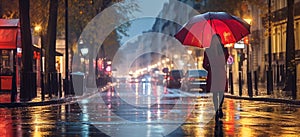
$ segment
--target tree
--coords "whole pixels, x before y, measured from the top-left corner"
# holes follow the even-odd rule
[[[200,13],[206,12],[211,11],[209,12],[218,11],[218,12],[221,11],[227,12],[236,16],[243,16],[241,15],[245,14],[245,10],[243,10],[243,6],[245,5],[245,1],[237,0],[224,1],[216,0],[205,0],[196,4],[195,7]]]
[[[47,31],[47,46],[45,47],[46,55],[46,74],[49,74],[47,75],[46,76],[46,80],[49,87],[50,92],[57,91],[57,81],[55,63],[56,57],[55,59],[56,47],[56,42],[57,28],[58,4],[58,0],[51,0],[50,2],[49,13],[49,17]],[[51,92],[50,95],[51,97]]]
[[[294,99],[296,96],[296,71],[295,52],[295,45],[294,26],[294,0],[287,0],[287,6],[288,10],[287,15],[287,27],[286,46],[286,78],[284,91],[292,91],[293,97]]]
[[[77,22],[75,23],[70,23],[70,30],[72,30],[70,39],[70,44],[73,45],[73,49],[71,53],[74,58],[71,62],[73,63],[72,66],[75,67],[72,71],[80,71],[86,67],[81,64],[79,59],[80,53],[78,50],[77,42],[80,36],[84,43],[82,46],[86,46],[89,50],[88,54],[86,58],[89,60],[87,80],[88,81],[87,86],[92,86],[91,81],[95,81],[94,68],[95,55],[99,53],[96,48],[100,46],[99,44],[100,42],[98,37],[108,28],[105,26],[101,26],[95,22],[97,24],[94,24],[90,27],[85,28],[86,26],[96,15],[116,2],[115,0],[103,0],[101,1],[94,1],[90,2],[84,1],[79,1],[71,3],[72,7],[69,18],[71,22]],[[104,48],[103,48],[107,54],[106,58],[112,59],[114,55],[120,46],[119,41],[121,37],[120,33],[126,36],[126,29],[130,26],[128,23],[124,23],[127,24],[112,31],[103,44]],[[133,1],[132,3],[127,3],[123,6],[131,6],[131,8],[120,7],[120,9],[126,9],[121,12],[115,11],[111,11],[107,20],[101,20],[101,22],[108,24],[115,22],[126,20],[128,18],[125,16],[120,16],[125,14],[137,9]],[[83,37],[83,29],[87,29],[85,30],[91,33],[86,33]],[[101,14],[105,17],[106,15]]]
[[[20,21],[21,27],[21,33],[22,53],[22,67],[21,86],[21,90],[20,94],[21,98],[27,101],[34,97],[34,92],[36,92],[36,85],[33,70],[33,55],[32,40],[31,36],[30,23],[29,12],[30,4],[29,0],[19,0]]]
[[[1,1],[0,8],[0,18],[3,17],[1,18],[7,19],[18,18],[19,16],[19,11],[18,6],[19,8],[18,4],[19,6],[18,0],[1,0],[0,3]]]

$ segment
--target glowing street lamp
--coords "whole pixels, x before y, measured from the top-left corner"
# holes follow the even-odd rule
[[[84,59],[84,67],[83,65],[84,69],[83,67],[84,71],[84,75],[86,72],[86,61],[85,63],[86,54],[87,56],[89,51],[88,46],[87,48],[83,40],[81,38],[78,44],[78,49],[79,49],[81,54]]]
[[[34,27],[34,31],[38,33],[40,33],[42,29],[43,28],[39,25],[37,25]]]

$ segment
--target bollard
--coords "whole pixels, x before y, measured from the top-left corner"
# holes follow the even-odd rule
[[[51,80],[52,78],[51,84],[52,82],[52,88],[53,86],[52,90],[53,88],[52,94],[53,92],[55,96],[58,96],[58,76],[57,72],[53,72],[51,73],[52,77]]]
[[[36,85],[34,85],[36,81],[35,77],[34,77],[35,75],[34,74],[36,73],[32,72],[22,72],[21,75],[22,73],[21,77],[20,98],[21,101],[30,101],[36,94]],[[25,85],[29,87],[26,88],[24,87]]]
[[[230,71],[229,74],[230,90],[230,92],[233,96],[234,92],[233,79],[232,71]]]
[[[15,72],[13,73],[12,84],[11,98],[11,101],[12,103],[16,101],[17,90],[16,81],[16,73]]]
[[[241,81],[242,77],[241,74],[242,76],[242,72],[240,70],[238,75],[239,79],[239,96],[242,96],[242,79]]]
[[[293,81],[292,90],[292,98],[293,100],[297,99],[297,81],[296,83],[297,77],[297,72],[295,69],[295,75],[292,77],[294,82]]]
[[[280,84],[280,65],[278,65],[278,61],[277,60],[276,71],[276,85],[279,86]]]
[[[52,98],[52,87],[51,80],[52,82],[51,77],[51,73],[48,73],[48,79],[47,83],[48,87],[48,94],[49,98]]]
[[[254,72],[254,83],[255,95],[258,96],[258,74],[257,73],[259,72],[255,71]]]
[[[252,83],[252,77],[251,72],[247,72],[247,83],[248,91],[247,89],[248,93],[248,95],[251,99],[253,96]]]
[[[33,80],[32,85],[33,98],[37,97],[37,81],[36,76],[37,78],[37,73],[35,72],[31,72],[32,82]]]
[[[42,72],[40,73],[41,77],[41,98],[43,102],[45,99],[45,90],[44,85],[45,87],[44,82],[45,82],[44,79],[44,73]]]
[[[271,95],[273,92],[273,74],[272,70],[267,70],[267,95]]]
[[[58,75],[58,89],[60,99],[62,96],[62,87],[61,84],[62,86],[61,81],[62,83],[61,77],[61,73],[57,73]]]

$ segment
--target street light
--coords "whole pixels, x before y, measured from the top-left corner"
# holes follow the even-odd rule
[[[40,33],[42,29],[42,28],[40,25],[36,25],[34,28],[34,30],[38,33]]]
[[[42,60],[43,56],[43,44],[42,33],[42,29],[41,25],[37,25],[34,27],[34,31],[37,32],[41,40],[40,55],[40,74],[41,90],[41,97],[43,101],[45,99],[44,84],[43,68],[43,58]]]
[[[249,36],[246,36],[244,40],[246,45],[247,45],[247,79],[248,93],[249,97],[252,97],[253,96],[252,87],[252,74],[251,70],[252,71],[250,63],[251,63],[250,60],[251,62],[250,57],[250,48],[251,44],[249,42]],[[243,19],[249,24],[251,24],[252,20],[253,19],[248,18],[247,19]]]
[[[86,73],[86,64],[85,60],[86,56],[87,55],[89,51],[88,47],[86,47],[83,40],[81,39],[80,39],[78,47],[82,56],[83,56],[84,60],[84,76]]]

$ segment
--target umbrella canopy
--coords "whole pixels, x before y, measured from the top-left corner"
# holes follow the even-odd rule
[[[240,40],[244,37],[250,33],[250,25],[245,21],[235,16],[229,14],[225,12],[206,12],[206,13],[198,15],[193,17],[180,29],[178,33],[175,34],[175,36],[182,44],[187,45],[205,48],[210,46],[211,39],[213,35],[217,34],[219,35],[221,39],[221,43],[225,45],[225,44],[234,43]]]

